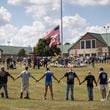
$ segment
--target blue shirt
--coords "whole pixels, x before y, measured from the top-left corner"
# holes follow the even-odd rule
[[[53,75],[51,71],[46,71],[45,74],[45,82],[49,82],[52,83],[52,77]]]

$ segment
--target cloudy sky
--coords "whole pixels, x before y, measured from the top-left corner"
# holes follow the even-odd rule
[[[48,31],[52,29],[58,25],[60,25],[60,0],[0,0],[0,45],[4,45],[23,46],[35,46],[39,38],[43,38]],[[86,32],[90,32],[105,33],[106,31],[103,26],[110,26],[110,0],[62,0],[63,2],[63,35],[64,43],[67,42],[73,43],[74,42],[81,36],[85,34]],[[110,32],[110,29],[107,29],[107,32]]]

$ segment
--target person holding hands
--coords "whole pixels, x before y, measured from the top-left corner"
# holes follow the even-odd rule
[[[72,71],[72,68],[70,68],[68,72],[65,73],[63,77],[60,78],[59,82],[59,84],[61,80],[65,77],[67,78],[67,82],[66,93],[66,100],[70,99],[69,98],[69,92],[71,89],[71,96],[70,94],[72,102],[74,99],[74,80],[76,77],[80,85],[80,80],[76,73]]]
[[[89,71],[87,76],[85,78],[80,84],[85,83],[83,82],[87,81],[87,85],[88,97],[88,101],[93,101],[93,81],[96,85],[97,87],[97,83],[95,78],[93,74],[92,76],[92,73]]]
[[[52,76],[58,83],[58,80],[53,73],[54,72],[51,72],[49,68],[46,68],[46,72],[44,74],[38,81],[38,82],[45,77],[45,90],[44,97],[45,101],[46,99],[48,88],[49,87],[51,95],[52,101],[53,99],[53,89],[52,84],[53,86],[52,81]]]

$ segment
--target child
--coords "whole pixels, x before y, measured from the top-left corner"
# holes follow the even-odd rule
[[[29,87],[29,77],[31,77],[36,81],[37,81],[31,74],[28,70],[28,67],[26,66],[24,71],[23,71],[19,74],[15,80],[21,77],[22,79],[21,92],[20,97],[22,100],[24,91],[26,91],[27,96],[23,98],[28,99],[29,99],[29,95],[28,91]]]
[[[44,98],[46,101],[46,97],[48,88],[49,87],[51,95],[52,101],[53,99],[53,94],[52,81],[52,76],[55,80],[59,81],[58,80],[54,75],[49,69],[50,68],[47,68],[45,73],[44,74],[38,81],[39,81],[45,77],[45,89]]]
[[[91,72],[88,72],[88,74],[85,78],[80,84],[85,83],[83,82],[87,81],[87,85],[88,95],[88,101],[93,101],[93,81],[96,85],[97,87],[97,85],[94,75],[91,74]]]

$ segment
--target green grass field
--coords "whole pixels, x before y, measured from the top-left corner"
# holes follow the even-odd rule
[[[50,95],[50,93],[48,90],[47,100],[45,100],[43,99],[44,89],[44,79],[37,83],[32,79],[30,77],[30,86],[29,90],[30,94],[30,99],[21,99],[19,98],[21,83],[21,79],[14,81],[13,80],[9,78],[8,82],[8,86],[9,98],[10,99],[0,98],[0,110],[110,110],[110,102],[108,101],[102,102],[100,101],[101,97],[100,91],[98,87],[94,87],[94,101],[90,102],[87,98],[86,83],[82,84],[84,85],[79,85],[77,80],[75,80],[75,88],[74,92],[75,96],[75,101],[65,101],[65,94],[66,82],[66,78],[62,80],[60,84],[58,84],[54,79],[53,81],[54,99],[52,102]],[[98,72],[100,67],[104,67],[106,72],[110,73],[110,68],[109,64],[98,64],[94,67],[96,68],[89,67],[79,68],[73,68],[73,69],[77,74],[82,82],[82,80],[83,80],[88,71],[91,71],[95,76],[97,80],[98,74]],[[50,68],[58,79],[61,78],[68,69],[69,68]],[[30,70],[32,73],[37,79],[41,77],[45,70],[44,68],[39,69],[41,70],[36,70],[30,69]],[[15,78],[23,69],[24,68],[18,65],[17,65],[17,69],[15,70],[9,70],[9,71]],[[0,92],[4,91],[1,88]]]

